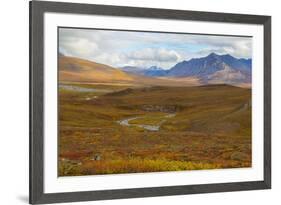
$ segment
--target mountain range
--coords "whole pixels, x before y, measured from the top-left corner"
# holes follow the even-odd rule
[[[212,53],[207,56],[200,58],[194,58],[188,61],[183,61],[178,63],[169,69],[165,70],[159,67],[155,66],[146,69],[138,67],[128,66],[121,68],[125,72],[130,72],[141,75],[153,77],[175,77],[179,78],[186,77],[195,77],[199,79],[203,83],[227,83],[231,84],[240,83],[251,83],[251,73],[252,59],[244,59],[242,58],[238,59],[228,54],[224,55],[220,55]]]
[[[177,64],[167,71],[167,76],[180,77],[187,76],[191,76],[199,78],[203,82],[208,83],[212,82],[213,83],[227,83],[231,84],[236,83],[251,83],[251,73],[252,59],[238,59],[228,54],[224,55],[219,55],[212,53],[207,56],[200,58],[195,58],[188,61],[183,61]]]
[[[145,84],[155,84],[160,85],[173,82],[175,83],[192,82],[192,86],[196,81],[196,84],[214,84],[251,85],[252,61],[251,59],[236,58],[228,54],[224,55],[220,55],[212,53],[207,56],[199,58],[194,58],[190,60],[186,61],[185,60],[176,64],[169,69],[166,70],[157,66],[152,66],[147,68],[134,66],[127,66],[116,68],[106,65],[97,63],[90,61],[72,57],[68,57],[63,55],[59,55],[60,76],[62,80],[74,81],[80,79],[79,81],[93,81],[102,82],[106,81],[131,82],[135,81],[138,82],[142,82]]]

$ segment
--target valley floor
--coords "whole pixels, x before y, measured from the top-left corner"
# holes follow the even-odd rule
[[[59,176],[129,173],[144,172],[175,171],[203,169],[251,167],[251,89],[242,88],[226,85],[217,85],[190,87],[163,87],[159,86],[149,87],[142,87],[118,84],[114,85],[96,84],[64,84],[59,87]]]

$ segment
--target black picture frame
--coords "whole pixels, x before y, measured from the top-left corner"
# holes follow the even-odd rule
[[[267,189],[271,189],[271,17],[269,16],[220,13],[161,9],[115,6],[54,2],[30,1],[30,66],[30,154],[30,186],[29,190],[30,196],[29,203],[35,204],[82,201],[115,199],[160,196],[220,192],[250,190]],[[264,26],[264,128],[264,181],[257,181],[193,185],[189,185],[158,187],[126,189],[111,190],[58,193],[44,193],[43,150],[44,146],[43,133],[44,128],[43,124],[44,108],[43,100],[44,96],[44,46],[43,42],[44,36],[44,13],[47,12],[98,15],[136,17],[160,19],[168,19],[187,20],[221,22],[248,24],[256,24]]]

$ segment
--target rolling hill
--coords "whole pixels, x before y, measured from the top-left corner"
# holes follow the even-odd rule
[[[59,82],[69,82],[92,83],[114,83],[129,84],[137,86],[190,86],[199,85],[198,79],[194,78],[184,78],[180,79],[174,78],[165,78],[145,76],[129,72],[124,71],[107,65],[98,63],[91,61],[78,58],[59,55]]]
[[[127,81],[132,81],[133,77],[126,73],[120,70],[114,68],[107,65],[101,64],[86,60],[77,58],[64,56],[60,56],[59,59],[59,75],[60,81],[71,81],[86,82],[90,81],[101,82],[105,82],[112,81],[110,82]]]

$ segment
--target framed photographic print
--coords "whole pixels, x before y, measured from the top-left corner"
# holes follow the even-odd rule
[[[34,204],[173,195],[261,189],[269,189],[271,185],[271,16],[266,16],[128,7],[67,3],[31,1],[30,6],[30,203]]]

